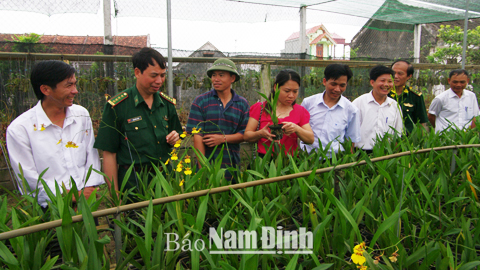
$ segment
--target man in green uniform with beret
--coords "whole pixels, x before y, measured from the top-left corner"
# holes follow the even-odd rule
[[[146,169],[151,171],[151,163],[157,165],[168,160],[172,147],[179,139],[179,134],[182,130],[175,107],[176,100],[158,91],[165,81],[166,65],[164,57],[157,51],[151,48],[144,48],[132,56],[136,85],[112,97],[105,105],[100,126],[94,147],[103,150],[103,170],[108,177],[107,182],[110,187],[112,183],[108,180],[113,181],[115,189],[119,190],[127,170],[134,163],[134,168],[126,184],[126,189],[138,186],[140,182],[135,173]]]
[[[421,123],[424,128],[428,130],[427,127],[428,118],[424,100],[422,94],[415,91],[410,87],[406,85],[407,81],[413,76],[414,69],[410,62],[403,60],[396,60],[391,66],[395,73],[394,83],[395,85],[395,91],[390,92],[389,96],[397,101],[401,106],[404,123],[407,135],[411,133],[418,122]]]

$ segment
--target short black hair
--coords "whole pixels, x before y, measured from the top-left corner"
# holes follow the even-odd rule
[[[324,72],[324,76],[327,81],[330,79],[334,79],[335,80],[342,76],[347,76],[347,82],[353,77],[353,73],[349,67],[348,65],[342,64],[330,64],[325,68]]]
[[[279,72],[276,77],[271,91],[268,97],[269,100],[273,100],[273,99],[275,95],[276,88],[280,88],[282,86],[290,80],[294,81],[294,82],[298,83],[299,86],[301,86],[301,78],[299,74],[294,70],[290,69],[284,69]],[[270,109],[270,107],[268,103],[267,102],[266,108]],[[297,103],[295,99],[292,104],[292,106]]]
[[[396,60],[392,63],[390,67],[393,69],[393,65],[394,65],[399,62],[403,62],[407,64],[408,65],[407,72],[407,76],[415,74],[414,73],[414,68],[412,64],[409,61],[405,60],[399,59],[397,60]]]
[[[38,100],[42,100],[44,97],[44,95],[40,89],[41,85],[46,85],[52,88],[52,89],[56,89],[57,84],[68,78],[71,78],[75,73],[75,69],[71,66],[63,61],[55,60],[47,60],[36,63],[32,69],[30,80],[35,94]]]
[[[376,81],[378,77],[382,76],[380,75],[388,74],[392,76],[396,75],[395,74],[394,71],[390,68],[383,65],[377,65],[371,69],[369,74],[370,78],[370,80],[372,80]]]
[[[162,69],[166,69],[166,63],[165,59],[162,55],[161,53],[154,49],[149,47],[144,47],[138,52],[133,55],[132,60],[134,69],[137,68],[143,73],[144,70],[148,68],[149,65],[155,66],[154,65],[153,59]]]
[[[469,72],[464,69],[454,69],[456,70],[452,70],[449,74],[449,79],[451,79],[453,75],[458,75],[465,74],[469,79]]]

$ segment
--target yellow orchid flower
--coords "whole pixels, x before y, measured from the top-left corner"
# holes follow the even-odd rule
[[[359,254],[355,253],[353,254],[352,254],[351,258],[354,263],[360,265],[364,264],[366,262],[366,258],[362,255],[357,255]]]
[[[175,148],[179,148],[181,144],[182,140],[178,140],[175,144],[174,146]]]
[[[70,141],[64,146],[67,148],[78,148],[78,147],[74,142]]]
[[[200,132],[201,130],[201,128],[197,129],[194,127],[192,130],[192,134],[196,134]]]

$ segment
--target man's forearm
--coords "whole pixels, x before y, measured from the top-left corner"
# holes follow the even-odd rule
[[[203,142],[203,137],[200,135],[196,135],[195,133],[194,138],[194,148],[198,150],[198,151],[204,155],[205,155],[205,146]],[[197,158],[198,167],[201,168],[201,165],[200,158],[198,155]]]
[[[428,123],[423,123],[421,124],[427,132],[429,132],[429,128],[427,124]]]
[[[106,182],[110,190],[112,182],[113,181],[115,189],[115,190],[119,190],[118,181],[118,168],[116,158],[116,153],[112,153],[104,150],[103,155],[103,168],[104,172],[107,176]]]
[[[434,129],[435,127],[436,115],[430,114],[428,114],[428,119],[431,124],[433,127]]]
[[[239,133],[234,133],[236,134],[223,135],[226,137],[226,141],[227,143],[238,144],[244,142],[244,138],[243,134]]]

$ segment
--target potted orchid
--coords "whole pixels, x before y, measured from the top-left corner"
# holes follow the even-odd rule
[[[275,135],[275,140],[281,140],[283,137],[283,133],[282,126],[283,128],[283,123],[278,124],[278,118],[276,112],[280,91],[279,90],[277,85],[275,88],[275,94],[272,98],[272,95],[269,99],[265,94],[258,92],[262,97],[266,100],[267,104],[264,108],[266,112],[270,115],[273,125],[269,125],[270,131],[273,135]]]

